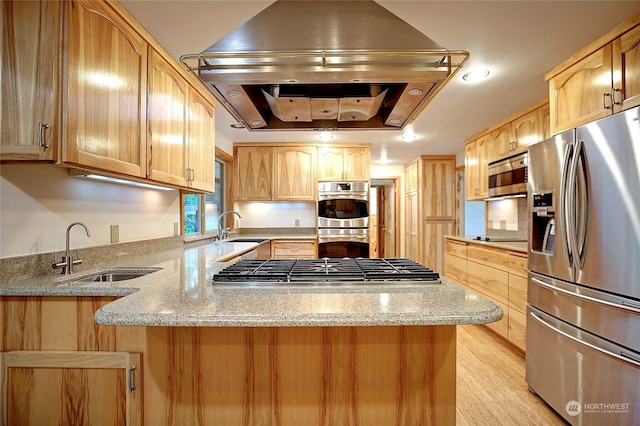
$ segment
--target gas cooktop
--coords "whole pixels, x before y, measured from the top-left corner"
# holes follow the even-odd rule
[[[438,273],[420,264],[409,259],[352,258],[336,259],[326,258],[322,259],[302,260],[242,260],[222,270],[213,276],[213,284],[224,283],[245,283],[249,284],[280,283],[308,284],[319,283],[372,283],[376,282],[388,284],[393,281],[432,283],[440,283],[440,278]]]

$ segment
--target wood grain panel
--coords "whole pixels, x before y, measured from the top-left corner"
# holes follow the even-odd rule
[[[467,260],[451,255],[447,253],[445,256],[445,276],[459,283],[463,284],[467,284],[467,274],[466,270]]]
[[[454,181],[455,159],[452,157],[439,159],[427,157],[422,161],[422,180],[421,185],[423,208],[422,214],[427,218],[432,219],[453,219],[455,212],[455,198]]]
[[[275,167],[274,171],[275,179],[275,199],[286,200],[315,200],[316,187],[315,170],[314,165],[316,161],[315,154],[315,147],[311,146],[302,146],[298,147],[274,147]]]
[[[480,264],[473,262],[467,262],[467,282],[468,286],[480,292],[493,300],[497,300],[504,304],[508,304],[508,273]]]
[[[471,243],[467,249],[467,259],[471,261],[480,263],[484,265],[504,271],[508,271],[509,260],[507,252],[501,251],[498,249],[480,247]]]
[[[454,223],[453,220],[449,221],[434,221],[426,220],[423,224],[423,263],[430,268],[439,273],[444,273],[444,235],[452,235]]]
[[[509,306],[508,317],[509,315],[508,331],[508,335],[509,341],[515,345],[524,352],[526,349],[526,314],[510,307]]]
[[[353,147],[345,148],[345,172],[346,174],[345,179],[354,180],[369,180],[370,176],[370,168],[371,164],[370,157],[370,148],[368,147]]]
[[[510,307],[518,310],[523,313],[527,312],[526,311],[527,299],[527,288],[528,282],[527,278],[522,277],[511,274],[509,274],[509,305]]]
[[[445,239],[445,253],[464,259],[468,258],[467,257],[467,245],[466,243],[448,239]]]
[[[65,162],[145,178],[146,146],[143,142],[146,114],[147,44],[141,36],[130,27],[128,23],[105,3],[80,0],[69,3],[68,48],[68,85],[63,104],[66,108],[67,125],[66,132],[66,148],[63,152]]]
[[[193,179],[188,182],[191,188],[210,192],[214,192],[215,146],[215,108],[207,99],[191,88],[189,92],[188,115],[188,166],[192,169]]]
[[[617,39],[613,41],[612,45],[613,51],[613,66],[614,74],[613,83],[616,99],[621,105],[614,104],[614,112],[618,112],[635,106],[640,105],[640,25],[630,30]]]
[[[0,3],[2,23],[2,62],[0,108],[0,160],[56,160],[58,129],[55,104],[58,94],[58,56],[60,52],[58,45],[60,29],[60,2],[46,1],[4,1]],[[43,134],[43,142],[48,145],[47,149],[38,145],[39,122],[50,126]]]
[[[510,253],[508,255],[508,273],[516,275],[526,278],[528,275],[528,257],[525,255],[517,255]]]
[[[272,199],[272,186],[273,150],[271,146],[265,147],[238,147],[234,148],[235,154],[234,164],[235,170],[235,190],[236,200],[263,200],[267,201]]]
[[[312,259],[317,257],[316,243],[315,240],[272,240],[272,258],[277,259]]]

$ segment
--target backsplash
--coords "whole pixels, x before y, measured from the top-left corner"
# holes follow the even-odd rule
[[[528,206],[527,202],[528,198],[524,197],[520,198],[509,198],[502,200],[497,200],[487,201],[487,216],[486,235],[496,237],[510,237],[524,240],[528,240]]]
[[[236,202],[234,208],[241,213],[242,219],[235,219],[237,228],[302,228],[315,227],[317,219],[316,208],[316,202],[245,202]]]

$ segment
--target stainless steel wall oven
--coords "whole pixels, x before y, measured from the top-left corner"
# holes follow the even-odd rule
[[[369,257],[369,184],[365,182],[320,182],[318,186],[318,258]]]

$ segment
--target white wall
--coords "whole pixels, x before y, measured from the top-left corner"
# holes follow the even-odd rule
[[[91,231],[91,237],[87,238],[82,227],[72,229],[70,241],[72,249],[110,244],[110,225],[119,224],[120,242],[129,242],[170,236],[174,235],[174,223],[180,221],[180,196],[178,190],[165,191],[140,188],[119,184],[101,182],[70,176],[65,168],[43,164],[19,165],[1,165],[0,170],[0,257],[4,258],[64,249],[66,228],[73,221],[83,221]]]

